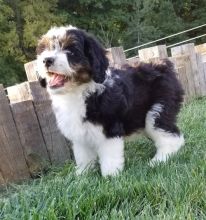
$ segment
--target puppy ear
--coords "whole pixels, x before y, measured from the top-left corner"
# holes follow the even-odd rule
[[[98,83],[102,83],[104,80],[106,75],[106,71],[109,65],[108,60],[106,56],[106,51],[96,39],[93,38],[95,37],[90,36],[85,33],[84,51],[86,56],[87,56],[90,63],[90,65],[92,69],[92,73],[94,81]]]

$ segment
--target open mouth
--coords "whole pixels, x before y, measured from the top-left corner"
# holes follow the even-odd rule
[[[49,87],[53,89],[55,88],[59,88],[64,86],[65,83],[69,81],[69,76],[67,76],[53,72],[48,72],[48,75],[51,77],[48,83]]]

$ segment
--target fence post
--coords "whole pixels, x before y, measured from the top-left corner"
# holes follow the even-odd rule
[[[138,51],[139,55],[140,61],[148,62],[152,61],[156,61],[160,59],[166,58],[168,57],[166,45],[160,45],[156,46],[148,48],[141,49]]]
[[[25,71],[27,76],[27,78],[29,82],[34,81],[38,81],[37,72],[37,61],[35,60],[24,64]]]
[[[198,68],[200,75],[200,83],[202,94],[203,95],[205,96],[206,94],[206,68],[205,70],[206,62],[206,43],[205,43],[203,44],[202,44],[195,46],[195,50],[197,58],[197,62]]]
[[[185,94],[184,97],[184,101],[186,102],[190,100],[191,98],[195,96],[194,84],[190,80],[189,76],[188,71],[191,71],[190,65],[189,58],[186,54],[185,56],[181,56],[171,57],[169,58],[172,63],[173,61],[174,66],[176,70],[177,77],[180,81],[184,90]]]
[[[49,95],[46,90],[46,89],[41,87],[38,81],[36,81],[34,76],[37,72],[37,68],[36,64],[32,65],[32,62],[36,63],[36,61],[33,61],[29,63],[30,67],[28,72],[28,69],[25,69],[29,82],[29,90],[30,90],[33,102],[38,119],[48,152],[50,156],[51,162],[55,164],[63,164],[66,160],[70,160],[71,159],[71,155],[70,148],[71,144],[66,140],[57,127],[56,123],[56,119],[52,109],[51,102]]]
[[[52,163],[57,164],[63,164],[66,160],[70,160],[71,159],[70,150],[71,144],[64,137],[60,132],[58,128],[57,129],[56,119],[51,106],[51,101],[48,94],[45,89],[40,86],[39,82],[30,82],[29,84],[32,95],[35,108],[39,121],[44,138]]]
[[[15,124],[7,98],[2,85],[0,85],[0,167],[1,175],[0,180],[2,184],[3,181],[7,182],[7,180],[18,180],[25,179],[29,177],[29,172],[25,159],[21,144]]]
[[[197,64],[199,79],[199,83],[200,87],[201,95],[204,96],[206,95],[206,73],[204,68],[205,64],[205,62],[203,62],[204,57],[203,57],[201,53],[196,53]]]
[[[15,122],[16,122],[17,130],[24,150],[24,154],[29,167],[30,173],[34,176],[39,174],[40,172],[48,167],[48,163],[50,162],[46,147],[41,131],[31,98],[31,95],[28,89],[29,87],[27,82],[16,85],[7,88],[8,96],[10,100],[10,103]]]
[[[123,48],[124,47],[113,47],[108,49],[108,53],[107,55],[109,59],[110,65],[111,66],[117,67],[121,67],[123,65],[127,63],[125,54]]]
[[[196,56],[194,43],[188,43],[190,44],[186,44],[171,48],[171,53],[173,57],[178,56],[184,55],[188,55],[188,61],[186,62],[190,62],[190,67],[187,69],[186,74],[188,74],[188,77],[190,81],[191,79],[191,84],[195,84],[194,85],[195,94],[198,96],[202,94],[201,88],[200,85],[200,80],[198,68],[197,63],[197,58]]]
[[[206,43],[198,45],[195,46],[195,52],[198,53],[202,53],[200,54],[205,53],[206,53]]]
[[[127,63],[131,66],[135,66],[138,65],[138,64],[140,60],[138,56],[135,56],[127,59]]]

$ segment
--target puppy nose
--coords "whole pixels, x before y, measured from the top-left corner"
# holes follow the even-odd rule
[[[54,62],[54,58],[50,57],[48,57],[44,59],[43,62],[44,63],[46,67],[50,67]]]

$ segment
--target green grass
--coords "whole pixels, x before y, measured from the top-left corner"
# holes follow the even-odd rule
[[[126,144],[126,164],[124,172],[117,177],[104,178],[100,176],[99,170],[90,173],[79,177],[75,175],[73,163],[69,164],[62,168],[53,168],[49,174],[39,179],[28,182],[21,185],[13,185],[6,189],[5,188],[0,200],[0,219],[4,219],[8,220],[13,219],[23,220],[31,219],[35,220],[46,219],[52,220],[59,219],[115,219],[163,219],[167,220],[174,219],[190,220],[197,219],[206,219],[206,99],[196,100],[185,106],[180,114],[179,121],[179,126],[185,135],[186,143],[177,155],[173,157],[165,165],[161,164],[154,168],[148,167],[148,161],[155,152],[154,146],[152,142],[143,137],[135,142],[130,142]]]

